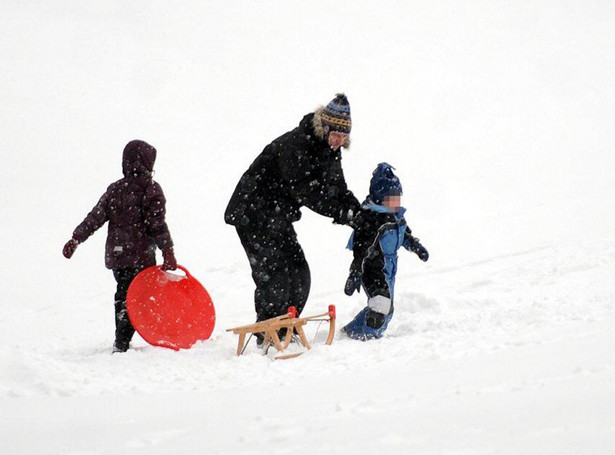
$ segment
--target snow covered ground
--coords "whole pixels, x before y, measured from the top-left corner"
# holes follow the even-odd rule
[[[615,450],[615,185],[612,180],[615,108],[615,6],[612,2],[398,1],[224,2],[103,1],[90,4],[65,1],[5,1],[0,8],[0,90],[3,108],[0,112],[0,227],[3,270],[0,326],[0,454],[337,453],[496,454],[613,454]],[[224,329],[253,320],[252,285],[248,263],[233,229],[223,223],[223,210],[239,177],[264,146],[341,90],[349,96],[353,117],[353,147],[343,155],[347,181],[359,199],[365,195],[373,167],[382,160],[395,165],[404,185],[408,222],[432,255],[426,265],[405,251],[400,258],[395,315],[385,338],[364,344],[338,335],[330,348],[319,343],[327,329],[320,327],[313,350],[294,360],[275,362],[251,348],[243,358],[234,357],[236,339]],[[156,178],[167,193],[169,222],[179,260],[209,289],[218,311],[213,338],[181,353],[152,347],[136,336],[129,353],[112,356],[114,279],[103,266],[104,230],[79,247],[71,262],[61,257],[61,247],[110,182],[120,177],[121,148],[132,138],[145,139],[159,149]],[[306,311],[310,315],[336,303],[341,324],[364,306],[363,294],[349,298],[341,292],[351,255],[343,249],[350,231],[306,211],[296,228],[312,270],[313,287]]]

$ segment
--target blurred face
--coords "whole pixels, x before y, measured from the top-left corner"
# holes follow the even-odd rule
[[[345,143],[346,139],[348,136],[348,134],[343,133],[335,131],[331,131],[328,136],[328,143],[331,148],[336,151]]]
[[[385,196],[383,203],[384,206],[393,209],[397,209],[401,208],[401,195],[399,194],[391,194],[393,195],[389,195]]]

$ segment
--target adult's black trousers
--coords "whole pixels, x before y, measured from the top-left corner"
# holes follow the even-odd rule
[[[268,229],[256,227],[236,227],[240,240],[249,260],[252,271],[252,277],[256,286],[254,298],[257,321],[263,320],[285,314],[290,306],[294,306],[300,314],[306,303],[309,293],[311,280],[309,267],[301,247],[298,242],[296,233],[291,223],[275,223],[275,229]]]

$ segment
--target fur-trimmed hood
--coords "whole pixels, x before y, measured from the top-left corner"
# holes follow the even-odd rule
[[[324,110],[324,106],[320,106],[315,110],[312,122],[313,129],[316,135],[320,140],[325,141],[328,131],[328,127],[322,123],[322,114]],[[348,135],[343,145],[344,148],[349,149],[351,144],[350,135]]]

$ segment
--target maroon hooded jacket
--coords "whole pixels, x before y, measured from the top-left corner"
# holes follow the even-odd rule
[[[156,155],[156,149],[144,141],[134,140],[127,144],[124,150],[122,162],[124,178],[111,184],[95,206],[73,233],[73,238],[82,243],[106,222],[109,221],[105,258],[106,267],[110,269],[131,268],[143,268],[156,264],[155,252],[156,246],[162,250],[171,248],[173,244],[168,227],[165,221],[165,208],[166,200],[159,184],[151,179]]]

